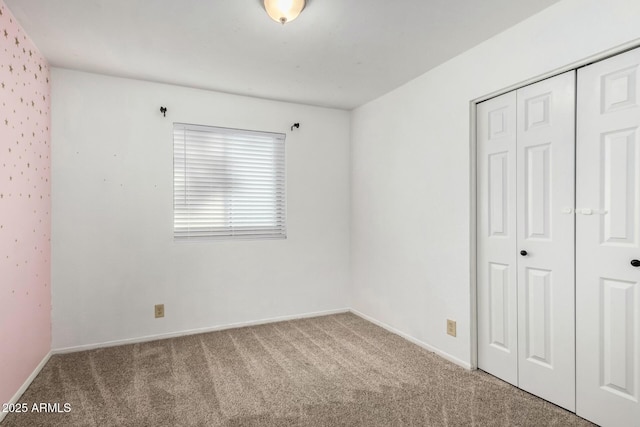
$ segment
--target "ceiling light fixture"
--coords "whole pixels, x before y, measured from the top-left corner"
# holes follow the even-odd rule
[[[305,6],[305,0],[264,0],[264,6],[269,16],[275,21],[284,24],[292,21],[297,18]]]

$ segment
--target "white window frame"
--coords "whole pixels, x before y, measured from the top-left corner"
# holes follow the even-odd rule
[[[191,241],[225,239],[286,239],[286,201],[285,134],[180,123],[174,123],[174,241]]]

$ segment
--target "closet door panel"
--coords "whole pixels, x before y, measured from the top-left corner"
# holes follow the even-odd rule
[[[515,170],[516,152],[516,93],[512,92],[477,105],[477,168],[478,202],[477,233],[478,254],[477,261],[478,323],[478,364],[479,368],[517,386],[517,326],[516,249],[516,209],[515,202],[516,180]]]
[[[567,409],[575,410],[574,283],[574,220],[573,211],[575,196],[575,72],[572,71],[517,90],[517,211],[518,303],[519,387]]]
[[[577,171],[576,309],[577,313],[577,414],[604,426],[640,426],[640,268],[632,265],[632,260],[640,260],[639,233],[640,225],[640,48],[580,69],[578,74]]]

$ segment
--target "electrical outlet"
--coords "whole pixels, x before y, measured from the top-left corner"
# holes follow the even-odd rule
[[[447,320],[447,334],[452,336],[455,337],[457,336],[456,329],[456,321],[455,321],[448,319]]]
[[[160,318],[164,317],[164,304],[159,304],[155,305],[155,318]]]

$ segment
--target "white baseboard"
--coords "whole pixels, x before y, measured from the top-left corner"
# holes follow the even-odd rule
[[[466,369],[472,370],[471,364],[437,348],[419,340],[405,333],[359,311],[351,308],[343,308],[339,309],[275,317],[253,321],[235,323],[168,333],[145,336],[120,340],[116,340],[77,346],[53,349],[47,357],[47,361],[50,354],[62,354],[130,344],[140,343],[196,334],[212,332],[271,323],[290,320],[323,316],[327,315],[350,312],[387,330],[427,350],[435,353],[449,361],[458,365]],[[24,392],[30,383],[29,380],[23,390],[19,392],[18,397]],[[34,377],[42,366],[39,366],[33,377]]]
[[[421,341],[378,320],[371,317],[354,309],[350,309],[349,311],[360,317],[385,329],[390,332],[400,336],[405,339],[429,351],[433,352],[447,360],[466,369],[471,370],[471,364],[447,353],[439,349]]]
[[[252,326],[290,320],[323,316],[334,314],[350,312],[349,308],[338,309],[283,316],[252,321],[235,323],[195,329],[181,331],[169,333],[153,335],[139,337],[84,345],[54,349],[52,350],[52,354],[60,354],[76,352],[116,346],[146,342],[184,336],[218,331],[237,328]]]
[[[1,402],[4,403],[13,404],[18,403],[19,400],[24,393],[49,360],[53,353],[49,351],[21,386],[10,400],[9,402]],[[0,422],[4,419],[8,412],[2,412],[0,409]]]

